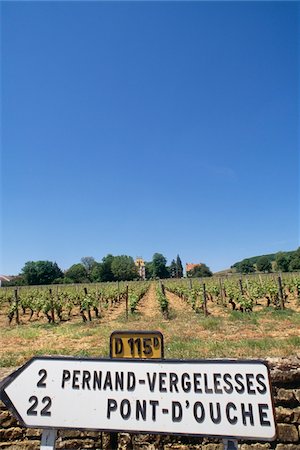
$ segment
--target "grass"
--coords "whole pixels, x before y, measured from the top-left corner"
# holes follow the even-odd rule
[[[217,331],[221,329],[223,325],[223,321],[222,318],[214,317],[210,316],[202,319],[201,323],[203,328],[206,330],[215,331]]]
[[[21,363],[20,362],[19,358],[18,356],[20,355],[14,354],[5,353],[1,355],[0,363],[0,367],[12,367],[16,366]]]
[[[250,312],[252,313],[247,312],[235,311],[231,311],[229,315],[229,320],[233,321],[237,321],[249,323],[256,325],[258,324],[259,318],[259,313],[257,312]]]

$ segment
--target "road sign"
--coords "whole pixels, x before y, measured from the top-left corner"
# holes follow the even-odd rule
[[[12,409],[21,423],[28,427],[46,428],[93,429],[109,431],[144,432],[163,434],[193,435],[268,440],[274,440],[276,433],[267,364],[258,361],[214,360],[195,361],[171,360],[137,360],[79,359],[68,357],[44,357],[34,358],[4,380],[0,390],[1,398],[8,407]]]
[[[110,337],[110,358],[127,358],[150,359],[160,359],[164,357],[163,338],[162,332],[157,331],[114,331]]]

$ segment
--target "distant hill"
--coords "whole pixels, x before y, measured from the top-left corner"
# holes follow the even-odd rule
[[[236,273],[236,269],[234,268],[229,268],[231,269],[226,269],[216,272],[213,273],[214,276],[218,276],[220,277],[234,275],[232,274]]]
[[[272,253],[274,254],[271,254],[255,256],[249,258],[245,258],[242,260],[235,263],[230,267],[233,268],[238,268],[241,263],[242,262],[246,259],[252,264],[256,264],[258,259],[262,257],[264,257],[268,258],[271,262],[275,261],[275,260],[277,253]],[[292,257],[295,252],[296,251],[291,251],[287,252],[281,252],[290,257]]]
[[[276,270],[285,272],[292,271],[300,271],[300,246],[297,250],[293,251],[282,252],[282,251],[275,253],[249,257],[235,263],[231,266],[231,269],[241,273],[248,273],[257,271],[266,272],[270,272]]]

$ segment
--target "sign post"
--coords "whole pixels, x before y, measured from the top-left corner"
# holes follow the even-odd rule
[[[40,450],[55,450],[55,443],[57,435],[57,430],[43,430],[42,432],[41,445]]]
[[[224,446],[224,450],[238,450],[238,441],[236,440],[232,440],[224,439],[223,442]]]
[[[83,359],[68,357],[36,357],[5,379],[0,388],[0,398],[24,426],[51,430],[60,429],[84,429],[108,431],[203,436],[209,436],[233,441],[240,439],[273,441],[276,435],[273,406],[267,365],[260,361],[220,360],[157,360]]]

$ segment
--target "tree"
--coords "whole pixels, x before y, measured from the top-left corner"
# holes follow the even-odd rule
[[[145,262],[145,271],[146,279],[154,278],[153,277],[153,269],[152,262]]]
[[[245,259],[239,263],[236,267],[238,272],[243,273],[251,273],[255,271],[254,265],[253,264],[250,259]]]
[[[178,278],[182,278],[183,276],[183,268],[181,260],[179,256],[180,255],[177,255],[176,264],[177,271],[176,276]]]
[[[296,271],[300,270],[300,246],[292,255],[291,260],[290,258],[289,269],[291,271]]]
[[[114,276],[116,280],[123,281],[129,281],[134,279],[138,277],[137,267],[135,265],[133,258],[125,255],[115,256],[112,262],[111,269]]]
[[[155,253],[153,256],[152,261],[152,267],[153,269],[152,276],[156,278],[156,277],[161,278],[167,278],[169,277],[169,273],[167,268],[166,265],[167,260],[166,259],[163,255],[159,253]]]
[[[87,273],[90,273],[93,267],[96,263],[96,262],[94,258],[90,256],[86,256],[88,257],[82,257],[81,259],[81,263],[86,269]]]
[[[85,283],[89,281],[87,271],[85,267],[80,263],[71,266],[65,273],[65,277],[73,281],[73,283]]]
[[[176,278],[177,276],[177,265],[174,259],[173,259],[170,266],[169,265],[169,269],[170,277],[172,278]]]
[[[105,282],[110,281],[115,281],[115,279],[114,275],[112,271],[112,263],[114,259],[114,256],[110,254],[109,254],[105,257],[103,257],[102,262],[102,269],[101,267],[102,272],[101,277],[101,281]]]
[[[292,259],[286,253],[282,252],[278,252],[276,255],[275,260],[275,267],[277,271],[288,272],[289,270],[290,259]]]
[[[54,280],[63,276],[63,272],[61,270],[58,266],[56,262],[46,261],[27,261],[22,269],[22,275],[24,279],[26,284],[31,285],[39,285],[52,284]]]
[[[272,264],[268,257],[266,256],[262,256],[257,260],[256,265],[256,267],[258,271],[263,272],[272,272]]]
[[[103,264],[101,263],[95,262],[95,263],[92,268],[89,276],[92,282],[99,282],[103,281]]]
[[[196,277],[200,278],[205,277],[209,277],[213,275],[213,274],[209,268],[206,264],[199,264],[189,271],[187,273],[187,277],[192,277],[192,278]]]

